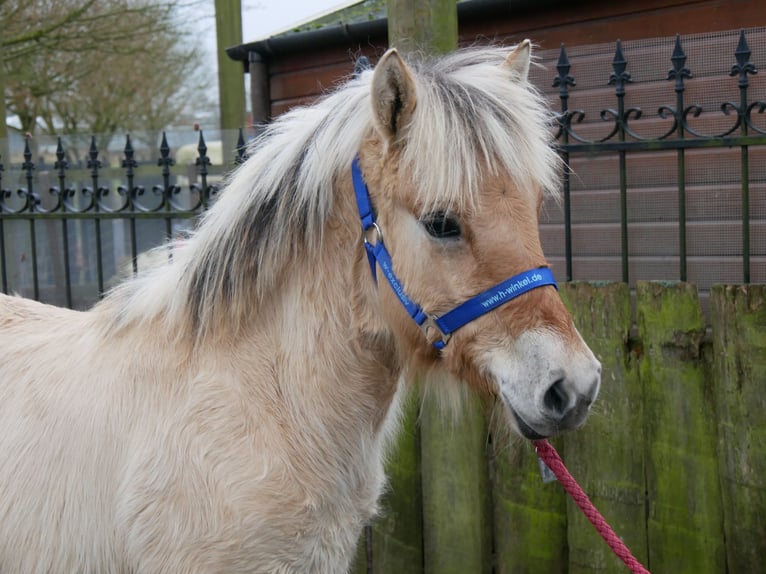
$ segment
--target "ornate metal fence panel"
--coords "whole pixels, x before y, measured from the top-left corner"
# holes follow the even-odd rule
[[[138,150],[129,134],[119,156],[110,155],[110,165],[105,165],[94,135],[84,155],[68,149],[58,137],[53,160],[46,162],[44,150],[36,150],[41,157],[35,162],[30,137],[25,138],[21,164],[17,170],[0,163],[0,287],[4,293],[15,292],[47,302],[79,308],[90,306],[111,284],[134,272],[152,256],[148,250],[172,238],[181,239],[193,226],[194,218],[206,209],[215,199],[225,166],[212,169],[208,146],[200,130],[193,158],[186,149],[186,164],[172,169],[176,164],[166,134],[162,133],[154,161],[149,160],[151,152],[145,144]],[[246,149],[241,129],[233,164],[244,162]]]
[[[577,47],[541,52],[541,66],[532,68],[532,79],[550,99],[557,113],[554,122],[555,142],[565,163],[560,204],[546,204],[541,225],[542,245],[559,280],[618,280],[635,286],[637,280],[679,280],[697,283],[705,306],[713,283],[766,282],[766,76],[757,72],[766,66],[766,28],[755,29]],[[0,152],[0,289],[57,304],[82,308],[91,305],[112,283],[142,267],[148,250],[169,238],[182,237],[215,197],[225,166],[212,160],[205,138],[199,132],[192,156],[180,161],[181,147],[174,156],[164,133],[153,150],[129,136],[119,151],[93,138],[76,153],[61,139],[44,153],[30,140],[23,141],[23,152],[9,159],[7,149]],[[230,167],[244,158],[245,147],[241,132],[237,155]]]
[[[558,275],[569,280],[617,280],[633,284],[640,279],[660,279],[698,282],[705,296],[713,283],[766,281],[766,128],[766,78],[755,75],[766,62],[766,29],[731,32],[613,44],[611,62],[606,62],[606,46],[581,47],[542,54],[543,68],[533,71],[533,79],[549,96],[557,109],[555,141],[566,164],[562,189],[562,208],[549,206],[542,226],[544,247]],[[687,57],[686,44],[694,46]]]

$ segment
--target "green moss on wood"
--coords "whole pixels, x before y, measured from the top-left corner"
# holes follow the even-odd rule
[[[645,562],[647,557],[645,524],[642,391],[627,342],[632,325],[630,291],[625,283],[579,283],[562,284],[560,293],[583,337],[602,364],[602,384],[599,396],[585,427],[565,436],[563,454],[565,463],[595,504],[620,535],[637,558]],[[613,554],[573,502],[568,500],[569,573],[622,572],[625,566]]]
[[[423,493],[424,569],[425,574],[491,573],[491,541],[487,449],[487,427],[482,405],[476,396],[465,399],[460,419],[453,422],[433,400],[425,400],[421,407],[421,466]]]
[[[710,400],[709,380],[705,366],[700,360],[700,350],[705,328],[695,286],[686,283],[668,284],[640,281],[637,285],[637,314],[639,333],[644,345],[644,353],[640,363],[640,375],[644,392],[647,491],[649,504],[647,528],[650,564],[660,565],[663,571],[678,573],[716,573],[725,571],[721,505],[717,474],[715,412]]]
[[[766,412],[766,285],[748,285],[744,286],[715,286],[711,293],[711,320],[713,335],[714,374],[719,438],[718,447],[728,568],[729,572],[761,572],[766,551]]]
[[[422,504],[420,464],[420,447],[418,421],[419,409],[419,394],[416,389],[412,389],[403,406],[402,427],[394,450],[387,464],[388,487],[380,502],[380,516],[374,521],[372,531],[372,554],[376,574],[421,574],[423,557],[422,551],[423,541],[421,510]]]
[[[510,574],[539,572],[549,574],[565,574],[568,570],[566,495],[559,483],[543,483],[536,456],[532,445],[515,437],[507,437],[507,430],[503,428],[502,416],[494,426],[492,491],[496,570],[496,574]],[[555,444],[560,447],[560,441]]]
[[[766,286],[715,287],[711,295],[712,345],[705,343],[705,327],[694,287],[683,283],[638,283],[636,290],[638,327],[642,343],[639,360],[628,340],[631,327],[630,293],[626,284],[562,284],[561,294],[583,336],[603,364],[602,390],[585,427],[555,441],[569,469],[638,559],[658,573],[759,572],[766,552],[766,435]],[[542,484],[534,453],[528,443],[507,435],[501,416],[494,417],[491,496],[487,494],[487,463],[485,452],[487,432],[483,417],[470,415],[455,428],[433,404],[424,410],[422,445],[415,430],[405,431],[406,451],[395,455],[389,467],[392,487],[382,502],[383,515],[372,530],[374,572],[421,572],[424,561],[428,572],[487,572],[491,564],[490,529],[493,529],[496,573],[561,573],[625,572],[624,567],[568,498],[558,483]],[[419,455],[422,459],[423,502],[420,498]],[[478,401],[469,405],[469,413],[482,413]],[[364,546],[360,546],[359,563],[364,565]],[[425,518],[424,531],[419,530],[421,510]]]

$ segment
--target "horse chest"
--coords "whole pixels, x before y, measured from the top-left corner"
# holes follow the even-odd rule
[[[298,434],[287,437],[279,432],[279,424],[264,415],[256,432],[242,432],[248,427],[228,412],[227,424],[214,434],[207,428],[194,429],[188,424],[178,425],[179,431],[167,441],[167,448],[151,453],[138,465],[125,499],[131,501],[130,552],[136,556],[151,557],[165,561],[177,556],[179,572],[188,565],[193,572],[207,566],[213,571],[242,572],[345,572],[364,524],[376,512],[376,502],[384,483],[382,459],[386,441],[386,430],[337,434],[339,439],[327,441],[318,428],[306,423]]]

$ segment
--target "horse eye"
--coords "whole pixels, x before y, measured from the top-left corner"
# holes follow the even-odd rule
[[[461,231],[460,225],[456,217],[443,211],[438,211],[425,215],[420,221],[424,228],[432,237],[440,239],[456,239],[460,237]]]

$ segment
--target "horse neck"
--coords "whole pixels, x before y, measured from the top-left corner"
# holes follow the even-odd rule
[[[332,217],[326,224],[321,242],[299,255],[280,282],[280,286],[261,302],[255,315],[246,320],[244,328],[276,357],[282,359],[274,365],[282,382],[297,391],[291,397],[291,405],[298,410],[315,415],[319,404],[326,408],[321,414],[326,420],[317,424],[337,424],[348,432],[355,432],[350,426],[355,422],[378,432],[389,414],[402,369],[393,337],[381,317],[376,289],[361,242],[358,218],[349,181],[348,186],[338,190]]]

